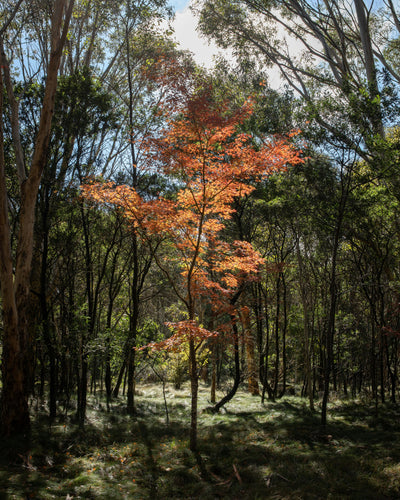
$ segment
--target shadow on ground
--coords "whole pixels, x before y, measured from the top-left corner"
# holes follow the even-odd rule
[[[60,416],[51,427],[41,414],[34,420],[32,439],[4,443],[0,451],[0,499],[17,498],[111,498],[256,499],[377,499],[400,498],[400,457],[399,408],[395,406],[381,407],[377,417],[373,408],[367,405],[338,403],[331,408],[331,421],[325,429],[320,429],[318,414],[309,411],[302,400],[294,398],[264,405],[243,393],[236,404],[217,415],[200,414],[199,447],[201,460],[188,450],[188,407],[183,397],[168,402],[170,421],[166,424],[163,402],[152,396],[138,398],[138,414],[132,418],[125,413],[122,402],[115,402],[111,413],[106,412],[105,407],[93,403],[85,430],[78,429],[70,417]]]

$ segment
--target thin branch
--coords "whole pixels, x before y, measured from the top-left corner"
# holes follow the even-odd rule
[[[6,30],[11,23],[15,16],[23,0],[18,0],[14,8],[10,14],[9,18],[6,20],[4,24],[0,30],[0,37],[2,38]]]

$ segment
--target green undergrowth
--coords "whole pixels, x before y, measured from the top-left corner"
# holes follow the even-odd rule
[[[320,429],[318,412],[310,412],[304,399],[289,397],[262,405],[260,399],[240,391],[231,403],[215,415],[207,411],[209,391],[205,385],[200,388],[199,423],[199,459],[188,450],[188,435],[190,400],[187,387],[179,391],[167,388],[168,423],[161,386],[143,384],[136,395],[137,414],[134,418],[125,413],[123,399],[114,401],[109,413],[102,398],[90,397],[87,422],[83,430],[77,427],[71,415],[60,414],[51,426],[43,413],[33,411],[32,439],[3,442],[0,451],[0,499],[100,498],[105,499],[269,499],[373,499],[400,498],[400,407],[393,405],[382,406],[376,411],[372,404],[350,401],[335,401],[330,404],[329,423],[325,429]]]

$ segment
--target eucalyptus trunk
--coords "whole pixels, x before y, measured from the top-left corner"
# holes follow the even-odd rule
[[[17,167],[21,198],[16,258],[14,266],[11,249],[11,234],[8,216],[8,201],[3,142],[3,75],[5,79],[8,94],[12,96],[12,87],[10,83],[9,64],[5,57],[2,42],[1,46],[0,119],[0,209],[0,277],[3,308],[3,320],[4,326],[2,364],[2,378],[3,388],[1,398],[1,432],[5,435],[11,435],[29,431],[30,421],[27,400],[26,382],[24,378],[24,362],[28,359],[29,333],[30,280],[33,251],[33,239],[36,201],[44,167],[46,163],[57,84],[57,76],[63,49],[73,8],[73,0],[67,5],[66,0],[55,0],[51,25],[51,49],[41,113],[31,166],[28,176],[19,160]],[[14,149],[18,156],[20,135],[18,116],[15,109],[12,109],[12,133]],[[0,38],[3,43],[4,29],[0,33]]]

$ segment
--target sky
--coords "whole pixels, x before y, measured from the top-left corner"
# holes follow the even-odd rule
[[[224,51],[211,42],[209,44],[205,39],[200,37],[196,30],[197,21],[189,7],[191,0],[170,0],[169,4],[175,9],[176,15],[172,25],[175,31],[175,38],[182,49],[187,49],[193,53],[196,62],[209,68],[213,67],[213,57],[219,53],[225,55],[228,59],[232,57],[232,52],[228,50]],[[269,79],[269,85],[273,88],[277,89],[282,85],[282,81],[277,70],[270,70]]]
[[[181,48],[189,50],[194,54],[196,62],[209,68],[213,65],[213,56],[221,52],[221,49],[217,48],[215,44],[211,43],[209,44],[204,38],[200,38],[196,31],[197,21],[193,15],[189,8],[190,0],[172,0],[168,3],[174,7],[176,14],[174,22],[172,24],[175,31],[175,38],[179,43]]]

